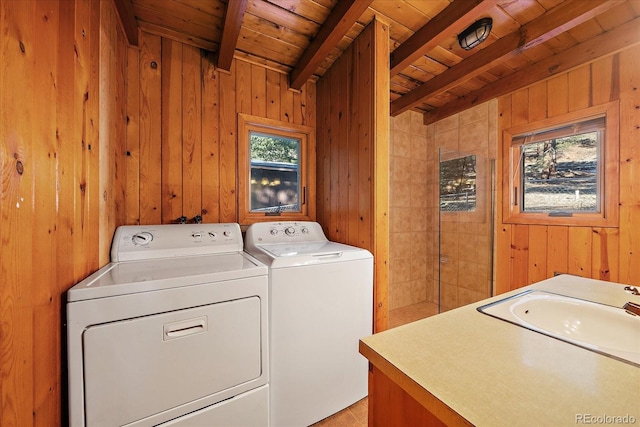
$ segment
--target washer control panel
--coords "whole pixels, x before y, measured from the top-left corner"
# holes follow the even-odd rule
[[[253,244],[303,242],[318,241],[327,241],[326,237],[320,225],[316,222],[292,222],[275,222],[255,223],[248,228],[246,233],[245,240],[247,245]]]
[[[115,262],[183,256],[204,255],[242,251],[243,241],[239,225],[234,223],[201,224],[174,224],[139,226],[119,226],[115,233],[111,249],[111,261]]]

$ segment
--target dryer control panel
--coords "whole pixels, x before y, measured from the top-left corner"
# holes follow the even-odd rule
[[[240,226],[236,223],[218,223],[214,224],[172,224],[140,226],[121,226],[117,228],[111,247],[111,261],[116,262],[173,257],[216,254],[242,251],[243,241]]]
[[[303,242],[324,242],[328,241],[320,225],[316,222],[302,222],[287,221],[283,222],[269,222],[252,224],[247,230],[245,238],[246,245],[250,247],[260,244]]]

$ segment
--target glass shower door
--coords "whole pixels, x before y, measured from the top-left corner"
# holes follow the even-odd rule
[[[440,149],[439,157],[438,275],[438,303],[440,312],[445,311],[488,298],[493,294],[494,282],[493,266],[494,250],[495,160],[476,154]]]

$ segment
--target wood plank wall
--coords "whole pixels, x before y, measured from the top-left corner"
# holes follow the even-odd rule
[[[379,331],[387,329],[388,313],[388,291],[389,221],[388,217],[389,165],[389,71],[388,26],[375,19],[363,32],[318,82],[317,179],[317,194],[318,220],[330,240],[365,248],[373,253],[375,264],[374,317],[375,321],[374,330]]]
[[[119,153],[123,153],[125,136],[124,105],[126,42],[111,2],[95,0],[0,0],[0,269],[0,423],[3,427],[52,426],[66,423],[66,379],[63,318],[66,289],[108,261],[110,241],[116,226],[124,222],[123,195],[124,176]]]
[[[518,288],[552,276],[556,271],[598,279],[640,285],[640,194],[640,109],[640,47],[634,47],[598,60],[506,96],[499,98],[499,129],[503,129],[614,101],[620,101],[620,225],[614,228],[584,227],[511,225],[502,222],[502,200],[502,188],[498,189],[497,271],[497,293]],[[505,171],[506,159],[499,155],[498,170]]]
[[[307,82],[300,92],[289,90],[287,74],[234,58],[230,73],[215,69],[212,54],[181,42],[142,32],[140,40],[140,48],[129,48],[128,55],[129,63],[127,81],[127,128],[125,210],[127,224],[152,224],[176,222],[183,215],[191,222],[196,215],[201,215],[204,222],[238,222],[237,201],[237,113],[245,113],[291,123],[315,127],[316,86],[313,81]]]

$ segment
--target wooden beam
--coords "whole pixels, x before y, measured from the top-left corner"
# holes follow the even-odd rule
[[[605,56],[610,55],[633,46],[640,44],[640,18],[636,18],[616,28],[543,60],[515,73],[505,77],[457,100],[424,114],[424,124],[428,125],[444,118],[465,110],[488,100],[502,96],[571,69]]]
[[[519,54],[528,49],[536,46],[598,15],[620,3],[620,0],[594,0],[590,1],[576,0],[568,0],[532,21],[461,62],[409,92],[391,103],[391,115],[395,116],[422,103],[424,99],[438,95],[484,72],[494,66],[496,62],[504,60]]]
[[[173,30],[166,27],[143,21],[139,21],[139,26],[142,31],[180,42],[189,45],[213,52],[218,51],[218,45],[214,42],[187,35],[178,31]]]
[[[230,71],[231,66],[239,35],[243,18],[247,5],[247,0],[234,0],[228,2],[226,11],[217,64],[218,68],[226,71]]]
[[[131,0],[113,0],[120,20],[129,44],[133,46],[138,46],[138,27]]]
[[[326,57],[337,45],[368,7],[373,0],[341,0],[335,5],[330,14],[309,46],[302,55],[300,59],[290,74],[290,87],[299,91],[305,83],[311,76]]]
[[[448,6],[399,46],[391,54],[391,77],[395,76],[421,56],[434,49],[443,40],[453,35],[461,32],[477,19],[481,15],[497,4],[497,0],[457,0]]]

